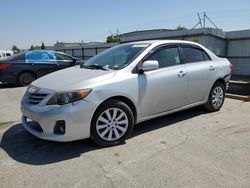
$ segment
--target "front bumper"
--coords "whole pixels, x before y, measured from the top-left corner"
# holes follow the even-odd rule
[[[42,139],[63,142],[76,140],[81,139],[90,138],[90,129],[91,121],[95,108],[94,104],[80,99],[80,101],[65,105],[61,106],[57,105],[49,106],[45,106],[31,105],[24,102],[26,101],[22,101],[21,107],[22,115],[23,113],[22,122],[24,128],[32,134]],[[65,134],[56,134],[54,130],[57,121],[65,121]],[[41,126],[42,132],[32,128],[27,121],[27,118],[37,122]]]

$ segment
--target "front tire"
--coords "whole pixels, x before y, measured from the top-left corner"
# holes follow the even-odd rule
[[[91,137],[94,142],[101,146],[105,147],[117,145],[123,143],[124,143],[125,139],[132,133],[134,125],[134,119],[133,114],[130,108],[124,103],[118,100],[109,100],[100,106],[95,113],[92,120],[91,127]]]
[[[29,72],[24,72],[22,73],[18,76],[17,81],[18,86],[27,86],[33,82],[36,78],[35,75]]]
[[[213,86],[210,92],[208,100],[206,104],[205,103],[205,108],[212,112],[219,111],[223,105],[225,97],[225,86],[220,82],[216,82]]]

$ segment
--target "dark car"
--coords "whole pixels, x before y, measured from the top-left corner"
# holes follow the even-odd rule
[[[30,84],[34,80],[52,72],[73,66],[82,63],[82,61],[76,58],[66,54],[59,52],[43,50],[37,50],[33,51],[30,51],[17,54],[10,57],[6,58],[0,60],[0,82],[4,83],[8,83],[15,84],[19,86],[25,86]]]

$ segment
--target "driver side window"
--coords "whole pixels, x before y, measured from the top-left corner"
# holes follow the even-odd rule
[[[176,47],[170,47],[168,48],[162,48],[153,53],[148,59],[149,60],[157,60],[159,63],[159,67],[162,68],[171,66],[178,65],[181,63],[179,55],[178,48]]]

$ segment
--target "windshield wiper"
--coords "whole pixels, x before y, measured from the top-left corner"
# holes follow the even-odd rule
[[[92,69],[98,69],[105,70],[109,70],[109,68],[105,66],[102,66],[97,64],[89,65],[85,65],[83,64],[79,67],[83,68]]]

